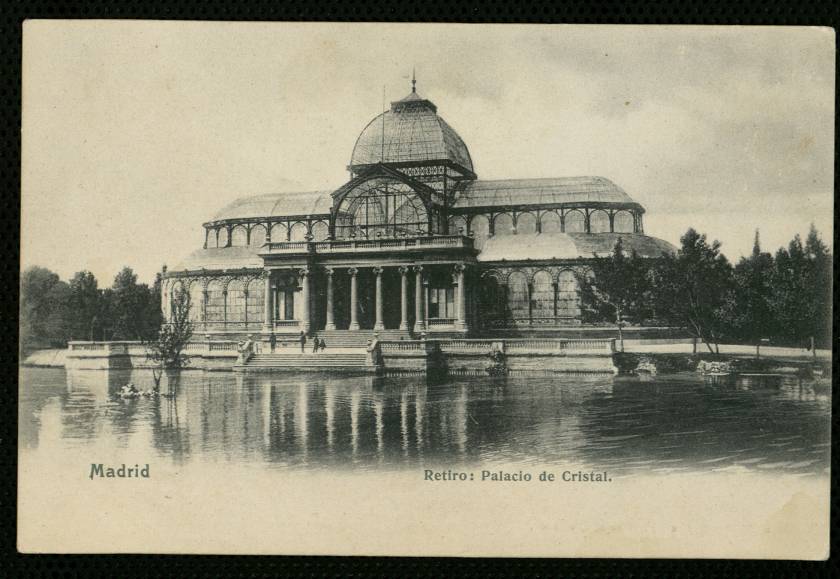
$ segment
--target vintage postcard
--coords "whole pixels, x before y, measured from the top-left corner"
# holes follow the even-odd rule
[[[825,28],[64,21],[33,21],[24,24],[23,79],[18,550],[29,553],[162,553],[825,559],[829,549],[835,33]]]

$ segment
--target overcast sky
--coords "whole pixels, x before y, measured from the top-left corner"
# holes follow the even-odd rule
[[[438,105],[438,112],[466,141],[480,179],[598,175],[612,179],[647,209],[646,232],[674,243],[690,225],[720,240],[732,261],[749,252],[756,227],[767,250],[774,250],[814,222],[829,242],[833,223],[834,35],[832,30],[809,28],[752,28],[225,23],[95,22],[28,22],[24,28],[22,266],[43,265],[66,277],[89,268],[105,287],[124,264],[133,267],[146,282],[165,264],[172,266],[203,243],[203,223],[234,198],[265,193],[339,187],[347,178],[346,167],[357,135],[382,108],[383,86],[389,102],[409,93],[411,68],[416,66],[418,92]]]

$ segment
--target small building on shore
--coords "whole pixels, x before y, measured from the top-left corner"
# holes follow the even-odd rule
[[[240,339],[246,335],[262,337],[337,332],[384,335],[392,339],[501,335],[535,336],[581,326],[576,276],[594,255],[609,255],[620,237],[627,251],[635,250],[641,257],[657,257],[674,250],[672,244],[644,234],[644,208],[611,180],[596,176],[493,180],[480,180],[465,142],[438,113],[437,105],[417,94],[413,80],[411,93],[371,120],[359,135],[350,157],[348,181],[332,190],[262,195],[238,199],[203,224],[205,245],[164,273],[163,310],[169,315],[174,292],[188,291],[195,334],[222,339]]]

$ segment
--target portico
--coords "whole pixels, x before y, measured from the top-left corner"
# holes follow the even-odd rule
[[[424,333],[449,332],[465,333],[470,329],[471,316],[468,307],[470,265],[464,262],[444,263],[392,262],[359,262],[354,263],[266,265],[265,301],[266,305],[262,334],[312,332],[323,330],[372,330],[376,332],[394,330],[416,335]]]

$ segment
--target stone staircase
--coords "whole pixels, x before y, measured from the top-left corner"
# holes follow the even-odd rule
[[[342,330],[319,330],[311,335],[307,343],[307,347],[311,347],[311,340],[316,337],[324,340],[327,346],[326,353],[331,348],[365,348],[368,342],[373,340],[375,332],[380,340],[398,340],[402,339],[407,340],[411,339],[411,334],[407,331],[395,330],[384,330],[377,332],[370,330],[360,330],[356,331]]]
[[[367,365],[367,356],[365,350],[355,349],[351,351],[343,349],[345,351],[333,352],[325,351],[317,353],[283,352],[253,354],[246,364],[234,366],[234,370],[249,372],[254,372],[280,370],[314,371],[343,370],[373,371],[374,369]]]

